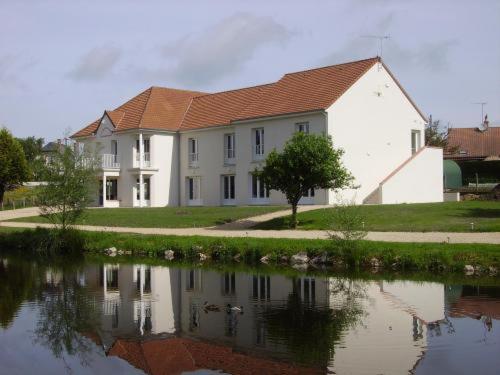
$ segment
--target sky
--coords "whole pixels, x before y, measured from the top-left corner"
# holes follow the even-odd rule
[[[376,56],[379,52],[378,40],[365,37],[372,35],[389,35],[383,46],[383,59],[422,111],[453,127],[476,126],[481,122],[481,107],[475,102],[487,102],[485,109],[491,123],[500,125],[500,0],[301,0],[203,1],[71,0],[0,0],[0,123],[18,137],[37,136],[49,141],[80,129],[101,116],[104,110],[114,108],[152,85],[213,92],[277,81],[285,73]]]

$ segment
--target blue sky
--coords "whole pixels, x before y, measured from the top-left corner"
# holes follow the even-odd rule
[[[68,129],[75,131],[99,117],[105,109],[112,109],[152,85],[191,89],[211,92],[275,81],[284,73],[374,56],[378,51],[378,41],[361,36],[377,34],[391,35],[384,45],[384,60],[424,113],[455,127],[477,126],[480,121],[480,107],[471,103],[486,100],[485,111],[493,123],[500,124],[500,0],[434,0],[266,1],[195,1],[108,1],[0,0],[0,125],[6,126],[17,136],[40,135],[48,140],[60,137]]]

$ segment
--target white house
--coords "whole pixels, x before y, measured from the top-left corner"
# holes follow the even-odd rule
[[[105,111],[102,117],[73,135],[75,141],[98,149],[102,156],[102,183],[97,204],[107,207],[201,205],[283,204],[287,202],[281,193],[268,190],[252,173],[263,161],[270,150],[282,147],[295,131],[332,135],[334,146],[344,148],[344,163],[354,176],[357,189],[336,192],[324,190],[311,191],[302,200],[301,204],[334,204],[339,197],[360,203],[442,202],[442,150],[423,146],[425,118],[379,57],[287,74],[275,83],[211,94],[157,87],[151,87],[112,111]]]

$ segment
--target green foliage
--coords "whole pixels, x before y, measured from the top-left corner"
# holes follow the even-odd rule
[[[440,120],[433,121],[431,116],[429,123],[425,129],[425,146],[439,147],[445,149],[448,147],[448,132],[440,130]],[[451,149],[447,149],[452,153],[458,152],[458,147],[456,146]]]
[[[40,196],[40,209],[42,216],[48,219],[51,223],[59,225],[63,231],[69,226],[74,224],[91,201],[96,188],[97,178],[96,179],[97,158],[87,153],[80,153],[73,151],[69,146],[58,152],[54,153],[50,163],[46,166],[44,173],[47,184],[41,187]]]
[[[44,160],[42,156],[42,150],[44,139],[31,136],[26,138],[17,138],[17,140],[21,145],[23,149],[28,165],[29,171],[29,176],[30,180],[37,181],[42,181],[42,173],[44,165]]]
[[[357,266],[359,265],[359,256],[358,252],[361,240],[366,237],[367,232],[364,228],[364,218],[360,206],[357,206],[353,203],[341,202],[331,210],[332,218],[331,228],[332,232],[329,232],[330,239],[335,242],[335,246],[341,249],[344,259]]]
[[[280,191],[286,196],[288,203],[292,205],[292,216],[291,225],[295,228],[297,224],[296,217],[297,205],[302,196],[312,189],[339,189],[349,186],[352,182],[353,178],[350,173],[343,165],[341,159],[344,150],[334,148],[331,137],[327,136],[297,132],[285,145],[282,152],[274,150],[267,156],[263,170],[258,172],[268,188]]]
[[[18,141],[13,138],[11,134],[5,127],[0,130],[0,203],[2,203],[5,191],[9,189],[13,186],[19,185],[27,179],[29,175],[28,165],[22,148]]]

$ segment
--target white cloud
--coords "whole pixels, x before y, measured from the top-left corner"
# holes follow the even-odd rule
[[[122,53],[119,48],[111,46],[100,46],[92,49],[83,56],[77,66],[73,70],[69,72],[68,76],[76,80],[97,80],[103,78],[112,72],[112,70],[120,58]]]
[[[379,52],[379,40],[374,38],[368,38],[363,36],[372,35],[388,35],[390,38],[383,41],[383,59],[391,66],[395,66],[399,69],[415,69],[437,73],[445,71],[449,68],[449,56],[451,51],[458,42],[452,39],[422,43],[416,46],[403,46],[397,36],[394,37],[389,34],[393,28],[395,18],[393,14],[389,13],[380,19],[371,29],[374,32],[368,33],[360,32],[358,36],[352,38],[345,43],[343,47],[329,54],[320,60],[320,65],[326,65],[356,60],[376,56]]]
[[[167,79],[175,81],[183,85],[199,87],[215,82],[224,77],[241,70],[244,66],[255,54],[260,47],[271,45],[282,45],[290,39],[293,33],[270,17],[257,16],[247,13],[238,13],[219,22],[200,33],[189,35],[162,47],[162,67],[157,69],[140,68],[138,71],[149,78],[155,80]]]

